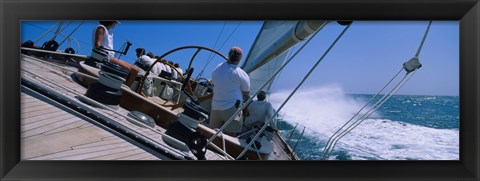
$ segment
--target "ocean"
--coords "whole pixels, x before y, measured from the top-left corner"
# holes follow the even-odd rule
[[[459,96],[398,95],[394,95],[370,116],[340,140],[328,157],[329,160],[459,160]],[[280,132],[302,160],[319,160],[330,136],[355,115],[374,95],[364,94],[344,94],[341,90],[324,88],[304,91],[297,93],[292,98],[279,113],[281,117],[277,123]],[[270,100],[275,107],[279,107],[289,92],[271,94]]]

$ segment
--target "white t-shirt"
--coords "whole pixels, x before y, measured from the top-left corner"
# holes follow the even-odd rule
[[[165,64],[164,63],[165,71],[171,73],[172,73],[171,67]]]
[[[139,63],[141,63],[143,65],[151,66],[155,61],[155,59],[153,59],[146,55],[141,55],[139,59]],[[159,62],[155,64],[155,66],[149,71],[153,74],[156,75],[160,74],[160,73],[162,69],[161,64],[163,63]]]
[[[178,78],[178,74],[176,70],[176,68],[169,67],[171,68],[172,76],[175,80],[176,79]]]
[[[179,66],[177,69],[179,73],[183,75],[183,72],[181,68]],[[179,77],[181,77],[180,74]]]
[[[213,90],[212,106],[212,110],[225,110],[230,108],[234,106],[237,100],[243,101],[242,95],[242,91],[250,91],[250,80],[248,74],[236,65],[225,62],[220,64],[213,70],[212,75],[212,81],[214,85]]]
[[[93,38],[92,41],[94,46],[95,44],[95,38],[96,30],[100,27],[104,29],[104,35],[102,40],[101,45],[102,46],[108,49],[113,50],[113,33],[109,31],[108,30],[105,26],[101,25],[98,25],[94,30],[93,34]],[[114,52],[112,51],[107,51],[108,54],[108,58],[113,58],[114,56]]]
[[[254,123],[259,122],[265,122],[269,119],[274,115],[274,110],[270,102],[262,101],[254,101],[250,103],[248,107],[249,113],[250,114],[246,119],[244,123],[247,126],[253,126]],[[274,124],[269,124],[272,125]]]
[[[167,73],[167,69],[165,64],[161,62],[158,62],[157,64],[159,68],[159,75],[162,71],[166,71]]]

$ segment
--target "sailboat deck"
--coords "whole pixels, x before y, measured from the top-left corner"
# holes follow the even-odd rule
[[[158,160],[157,157],[120,138],[117,136],[57,107],[47,103],[37,98],[22,92],[21,97],[21,158],[28,160],[88,160],[92,159],[97,160]]]
[[[21,101],[21,159],[32,160],[52,160],[56,159],[63,160],[158,160],[163,158],[149,149],[127,138],[123,135],[87,118],[83,115],[57,103],[47,97],[27,88],[22,88]],[[77,98],[85,93],[87,89],[76,82],[72,75],[76,71],[75,67],[58,64],[53,65],[32,57],[22,55],[22,77],[49,88],[74,104],[83,107],[90,112],[105,116],[113,125],[117,125],[145,137],[148,142],[162,148],[166,148],[180,156],[188,156],[192,157],[191,153],[184,152],[174,149],[163,142],[162,135],[166,130],[157,126],[151,129],[143,128],[133,124],[126,116],[129,111],[122,108],[116,110],[100,108],[84,103]],[[223,159],[212,151],[207,151],[206,158],[210,160]]]

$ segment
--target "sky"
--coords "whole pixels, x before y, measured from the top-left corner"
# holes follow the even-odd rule
[[[403,63],[411,59],[417,52],[429,21],[355,21],[312,73],[299,91],[330,87],[340,88],[344,92],[348,94],[376,94],[401,68]],[[127,55],[120,58],[132,64],[136,59],[135,49],[141,47],[157,55],[161,55],[171,50],[182,46],[195,45],[205,46],[216,50],[226,55],[230,47],[237,46],[242,48],[246,57],[263,23],[262,21],[141,21],[122,20],[112,31],[114,35],[114,49],[120,49],[125,42],[130,40],[133,44]],[[439,95],[458,96],[459,92],[459,21],[433,21],[427,37],[419,56],[422,66],[397,93],[408,95]],[[278,91],[293,90],[310,69],[337,37],[345,27],[330,21],[292,61],[282,72],[272,87],[272,92]],[[77,53],[84,55],[90,55],[92,47],[92,36],[94,28],[98,25],[98,21],[85,21],[71,36],[74,40],[64,42],[59,49],[64,50],[71,45]],[[36,45],[40,46],[46,41],[53,37],[56,29],[42,38],[39,37],[58,22],[54,21],[22,21],[21,26],[21,43],[29,40],[36,41]],[[218,64],[224,61],[217,56],[212,56],[207,52],[201,52],[193,63],[195,77],[204,70],[203,77],[210,78],[210,72]],[[165,57],[179,64],[182,69],[186,68],[194,50],[186,50]],[[54,39],[59,43],[79,25],[81,21],[74,21]],[[292,49],[297,50],[302,43]],[[402,72],[401,77],[406,74]]]

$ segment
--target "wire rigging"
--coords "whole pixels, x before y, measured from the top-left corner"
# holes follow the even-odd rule
[[[216,49],[217,44],[220,38],[223,33],[224,30],[227,23],[228,22],[224,22],[224,23],[220,32],[219,35],[218,35],[213,47],[213,49]],[[197,76],[196,79],[197,79],[203,75],[204,71],[208,64],[207,62],[201,71]],[[207,60],[210,60],[213,54],[214,53],[210,52],[209,57],[208,56]]]
[[[329,155],[336,145],[340,139],[350,132],[370,116],[399,90],[415,73],[418,69],[422,66],[419,61],[418,56],[420,53],[429,31],[432,21],[430,21],[428,25],[422,40],[418,49],[414,57],[408,61],[404,63],[402,68],[376,95],[371,98],[369,102],[364,105],[357,113],[334,133],[329,139],[321,155],[322,160],[328,159]],[[405,69],[406,75],[386,94],[373,105],[372,108],[365,113],[359,118],[352,122],[351,121],[360,114],[362,110],[372,103],[373,100],[391,83],[402,71],[402,69]]]
[[[223,48],[223,47],[228,41],[238,28],[242,23],[243,22],[239,22],[239,23],[235,28],[230,34],[220,47],[217,49],[216,50],[218,51]],[[203,76],[203,73],[206,67],[208,66],[215,56],[214,56],[210,58],[207,62],[203,69],[202,69],[201,73]],[[200,73],[198,77],[197,75],[197,78],[200,77]]]
[[[348,24],[345,28],[324,53],[308,72],[302,80],[297,86],[290,94],[287,98],[277,110],[274,114],[275,115],[279,114],[278,113],[298,90],[303,84],[306,80],[316,68],[319,64],[326,56],[336,44],[349,28],[352,24]],[[273,120],[274,116],[270,117],[272,118],[269,118],[259,131],[246,147],[247,148],[251,146],[254,142],[266,128],[271,121]],[[246,153],[247,149],[244,149],[240,155],[236,158],[240,158],[242,156]]]

